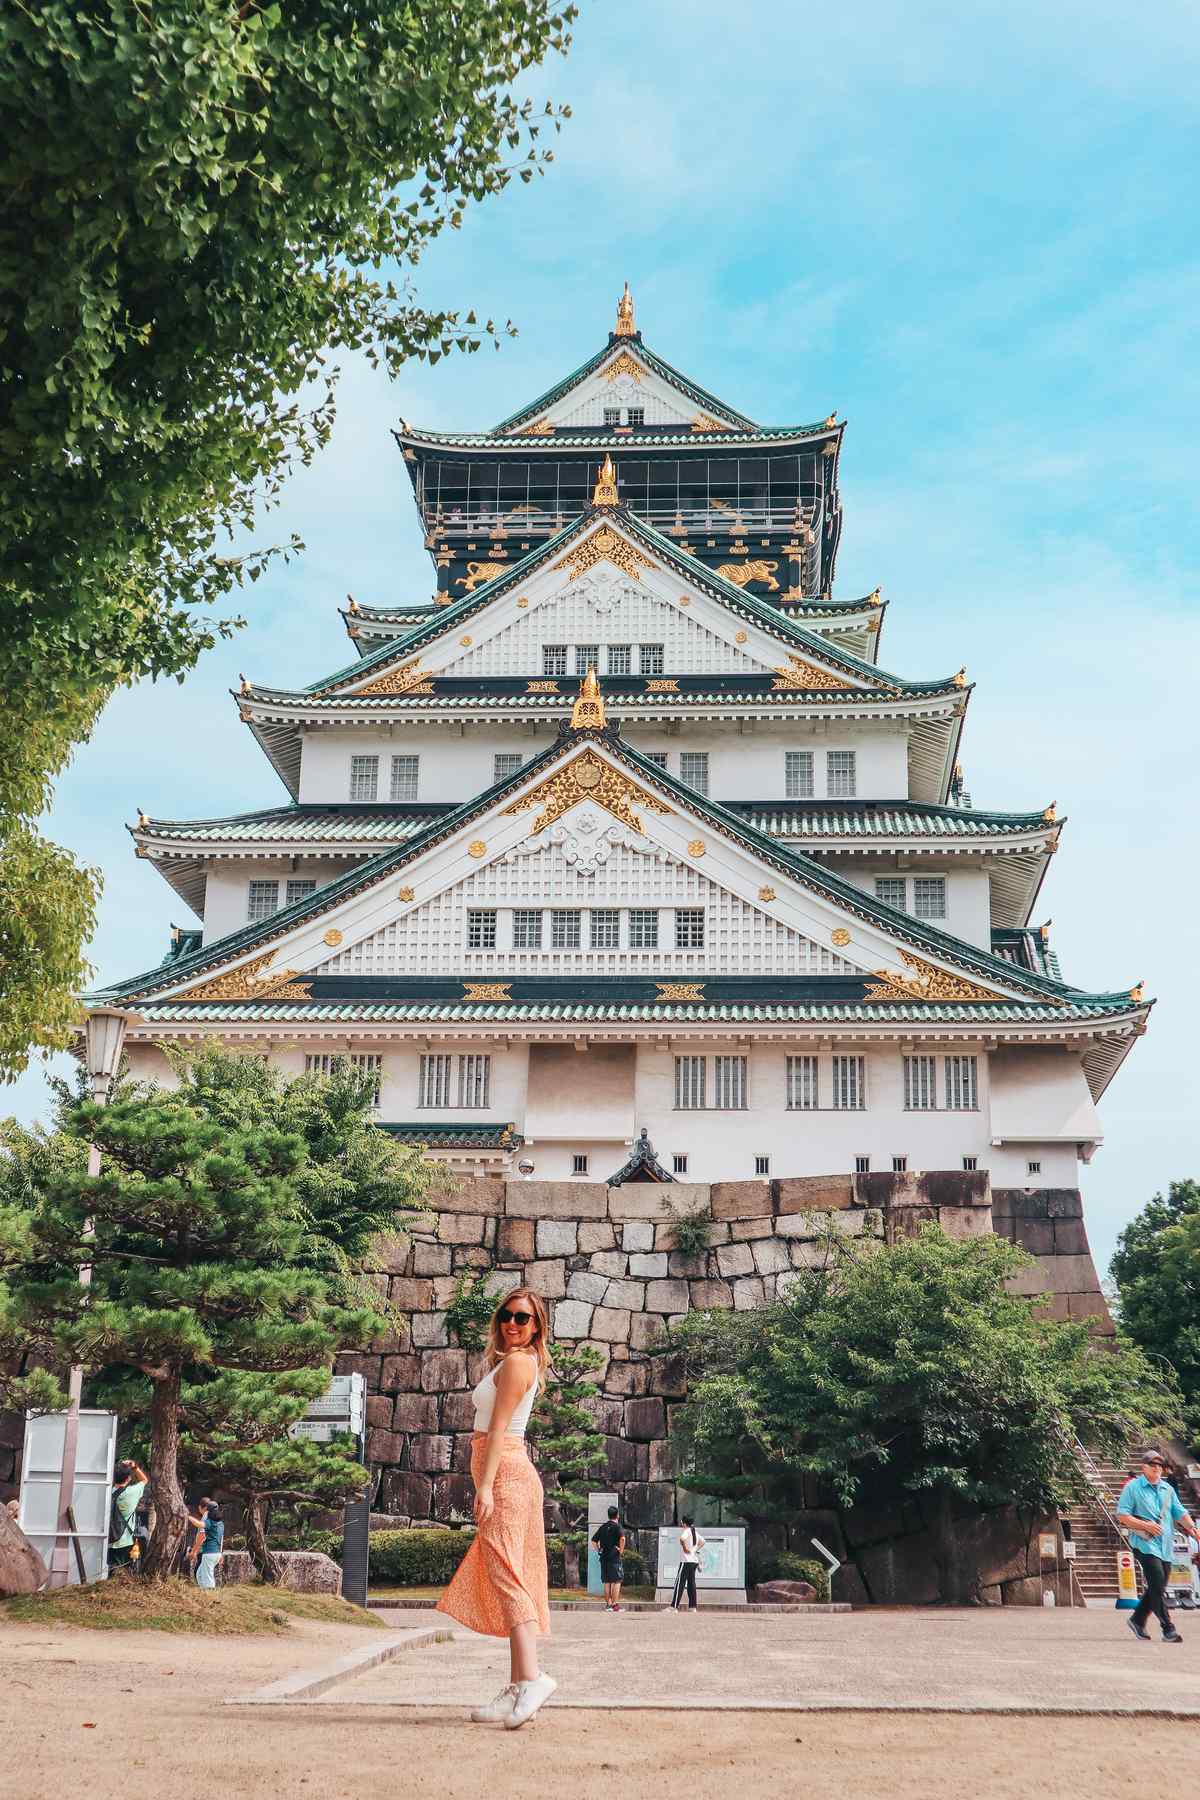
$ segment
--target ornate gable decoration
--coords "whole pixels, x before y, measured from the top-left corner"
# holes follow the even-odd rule
[[[428,672],[423,669],[420,660],[416,659],[386,674],[355,690],[356,695],[394,695],[415,692],[433,692],[432,685],[429,681]]]
[[[555,427],[543,416],[532,423],[517,428],[513,435],[546,436],[554,434]]]
[[[776,669],[776,678],[772,684],[773,690],[798,689],[831,690],[847,690],[853,686],[849,681],[790,652],[787,664]]]
[[[869,1000],[913,999],[923,1001],[999,1001],[1002,996],[963,977],[953,975],[930,964],[908,951],[900,950],[900,957],[913,974],[908,979],[884,970],[874,971],[875,984],[867,987],[864,999]]]
[[[691,433],[698,434],[717,432],[731,432],[737,429],[731,422],[719,420],[704,412],[700,412],[693,417],[690,423]]]
[[[505,809],[506,816],[541,806],[543,811],[532,827],[533,834],[541,833],[582,800],[591,800],[638,834],[644,834],[643,823],[633,806],[640,805],[660,814],[669,815],[670,808],[640,787],[630,778],[588,749]]]
[[[604,379],[611,383],[623,376],[628,376],[640,383],[645,372],[640,363],[627,351],[623,350],[607,367],[600,371]]]
[[[627,575],[640,581],[642,568],[653,568],[653,563],[610,526],[605,523],[589,537],[572,549],[554,566],[556,570],[570,567],[570,579],[575,580],[602,561],[612,562]]]
[[[189,1000],[234,1001],[292,998],[311,999],[311,989],[307,980],[297,979],[298,971],[291,969],[278,970],[272,974],[262,973],[273,959],[274,951],[269,952],[235,969],[211,978],[183,991],[177,998]]]

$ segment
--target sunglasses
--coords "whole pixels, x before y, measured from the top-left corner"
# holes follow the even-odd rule
[[[507,1308],[501,1308],[498,1313],[498,1320],[501,1325],[514,1324],[521,1328],[533,1321],[534,1316],[531,1312],[519,1311],[513,1311]]]

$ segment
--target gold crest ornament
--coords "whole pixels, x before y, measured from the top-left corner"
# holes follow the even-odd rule
[[[610,383],[623,376],[628,376],[640,384],[644,371],[642,367],[628,351],[623,350],[602,372],[604,379]]]
[[[705,855],[706,851],[706,845],[704,840],[698,838],[689,842],[688,847],[688,853],[695,858],[699,858]]]
[[[427,674],[418,658],[354,690],[356,694],[365,696],[382,695],[399,695],[411,692],[427,679]]]
[[[398,899],[404,903],[413,901],[415,897],[415,890],[410,886],[402,886],[399,890],[398,895]]]
[[[463,1000],[468,1001],[509,1001],[511,982],[464,982]]]
[[[768,886],[764,886],[758,890],[758,897],[761,902],[766,903],[772,902],[778,897],[775,889]]]
[[[843,927],[838,927],[831,934],[831,941],[834,946],[841,948],[849,944],[851,940],[851,936],[850,931]]]
[[[691,1002],[704,1000],[704,984],[692,982],[658,982],[657,1001]]]
[[[265,973],[275,951],[268,952],[235,969],[201,982],[175,998],[188,1000],[243,1001],[274,999],[312,998],[308,980],[297,978],[299,972],[291,968]]]
[[[486,843],[481,840],[474,840],[468,846],[468,854],[474,859],[479,859],[486,855],[487,849]]]
[[[651,560],[644,556],[608,524],[604,524],[570,551],[554,566],[556,570],[570,567],[570,579],[574,581],[601,561],[610,561],[627,575],[640,580],[642,569],[654,567]]]
[[[594,668],[589,667],[580,687],[580,691],[572,709],[571,728],[576,731],[605,729],[605,712],[603,700]]]
[[[535,835],[552,825],[583,798],[589,798],[639,835],[644,835],[642,821],[635,807],[640,806],[666,816],[671,809],[637,784],[621,770],[610,765],[588,747],[579,755],[505,809],[507,815],[539,808],[543,809],[531,829]]]
[[[627,280],[625,281],[623,294],[618,302],[614,336],[619,337],[632,337],[636,334],[634,304]]]
[[[324,933],[323,942],[331,948],[335,948],[341,944],[343,940],[343,935],[341,931],[332,927]]]
[[[875,985],[868,985],[864,998],[870,1000],[913,999],[923,1001],[993,1001],[1001,999],[1000,995],[965,978],[940,969],[902,948],[899,953],[904,964],[912,972],[908,978],[883,970],[873,971]]]
[[[610,455],[606,453],[595,484],[591,503],[595,507],[614,507],[619,504],[616,471]]]

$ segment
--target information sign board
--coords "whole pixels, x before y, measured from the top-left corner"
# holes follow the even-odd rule
[[[72,1585],[81,1581],[80,1560],[86,1581],[103,1579],[108,1573],[108,1538],[117,1425],[116,1414],[85,1408],[80,1413],[72,1508],[75,1526],[67,1579]],[[56,1540],[66,1416],[65,1412],[26,1415],[18,1522],[49,1568]]]

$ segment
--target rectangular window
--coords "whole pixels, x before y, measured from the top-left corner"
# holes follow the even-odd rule
[[[680,779],[700,795],[707,796],[709,792],[709,754],[705,752],[685,752],[680,753]]]
[[[786,751],[785,756],[785,796],[790,799],[810,798],[814,796],[814,754],[810,751]]]
[[[642,427],[645,422],[645,411],[643,407],[631,407],[627,409],[626,418],[627,423],[633,427]]]
[[[856,751],[828,751],[826,755],[827,767],[827,796],[833,798],[851,798],[856,796]]]
[[[557,677],[566,676],[567,672],[568,647],[564,644],[545,644],[542,649],[542,673],[544,677]]]
[[[603,421],[605,425],[609,427],[618,426],[621,421],[621,411],[620,407],[605,407],[603,410]]]
[[[317,885],[315,879],[290,879],[286,882],[285,895],[285,905],[290,906],[309,897],[315,893]]]
[[[418,797],[419,755],[393,755],[391,759],[391,777],[390,798],[393,803],[414,803]]]
[[[647,751],[642,753],[646,759],[664,771],[668,770],[668,759],[669,753],[664,751]]]
[[[572,1172],[573,1176],[584,1176],[588,1175],[589,1159],[587,1153],[574,1153],[572,1159],[573,1165]]]
[[[714,1107],[724,1110],[741,1110],[747,1107],[747,1060],[745,1056],[719,1055],[714,1058]]]
[[[628,676],[631,672],[631,646],[627,644],[610,644],[607,648],[607,674],[612,675]]]
[[[382,1078],[383,1060],[382,1053],[352,1053],[349,1060],[352,1066],[360,1072],[373,1076],[373,1106],[379,1108]]]
[[[832,1059],[832,1107],[838,1110],[865,1110],[865,1058],[855,1055],[834,1055]]]
[[[378,755],[357,755],[351,757],[350,789],[349,797],[352,802],[375,802],[378,797],[378,783],[379,761]]]
[[[277,881],[253,880],[249,882],[247,919],[251,922],[264,920],[272,916],[279,908],[279,885]]]
[[[698,949],[704,947],[705,937],[705,915],[702,908],[682,908],[675,911],[675,949]]]
[[[908,1159],[906,1155],[893,1155],[892,1159],[892,1171],[896,1173],[906,1172],[908,1167]]]
[[[978,1166],[978,1160],[977,1156],[963,1156],[962,1161],[963,1170],[967,1172],[972,1172],[977,1170]]]
[[[659,915],[657,909],[631,909],[629,916],[629,949],[657,949],[659,945]]]
[[[946,918],[946,878],[940,877],[914,877],[914,914],[917,919],[940,920]]]
[[[493,782],[498,782],[518,772],[522,765],[522,757],[520,753],[512,752],[495,753],[493,759]]]
[[[764,1177],[769,1176],[770,1170],[770,1159],[769,1155],[756,1155],[754,1161],[754,1172],[756,1176]]]
[[[467,915],[467,950],[495,949],[497,940],[497,912],[491,909],[483,910],[469,909]]]
[[[541,910],[517,909],[513,916],[513,949],[540,950],[542,946],[543,915]]]
[[[818,1057],[814,1055],[793,1055],[786,1058],[786,1082],[787,1096],[786,1105],[789,1110],[816,1110],[819,1105],[818,1078]]]
[[[336,1055],[330,1053],[306,1053],[304,1061],[304,1071],[306,1075],[315,1075],[327,1077],[331,1074]]]
[[[600,661],[600,648],[598,644],[576,644],[575,649],[575,675],[583,677],[591,669],[599,671]]]
[[[662,676],[664,669],[664,644],[643,643],[639,645],[639,673],[643,676]]]
[[[686,1174],[688,1171],[688,1157],[687,1153],[674,1153],[673,1158],[673,1174]]]
[[[620,945],[620,914],[618,909],[592,909],[590,916],[590,945],[592,949],[618,949]]]
[[[423,1109],[432,1108],[444,1108],[450,1106],[450,1090],[452,1057],[447,1054],[427,1054],[420,1057],[419,1093],[418,1106]]]
[[[904,1106],[906,1110],[936,1110],[935,1059],[932,1055],[903,1056]]]
[[[906,880],[902,877],[881,877],[875,879],[875,895],[880,901],[902,912],[906,910]]]
[[[871,1160],[869,1155],[856,1155],[855,1160],[855,1173],[862,1174],[869,1173]]]
[[[551,949],[575,949],[581,948],[581,912],[573,909],[551,909]]]
[[[706,1064],[704,1056],[677,1056],[675,1060],[675,1106],[677,1110],[701,1110],[705,1108]]]
[[[945,1077],[944,1106],[950,1110],[978,1110],[977,1056],[971,1055],[958,1055],[945,1057]]]
[[[1040,1175],[1042,1170],[1042,1165],[1040,1160],[1031,1160],[1027,1162],[1027,1173],[1030,1175]]]
[[[491,1057],[487,1054],[466,1054],[458,1057],[458,1107],[463,1108],[487,1109],[489,1102]]]

